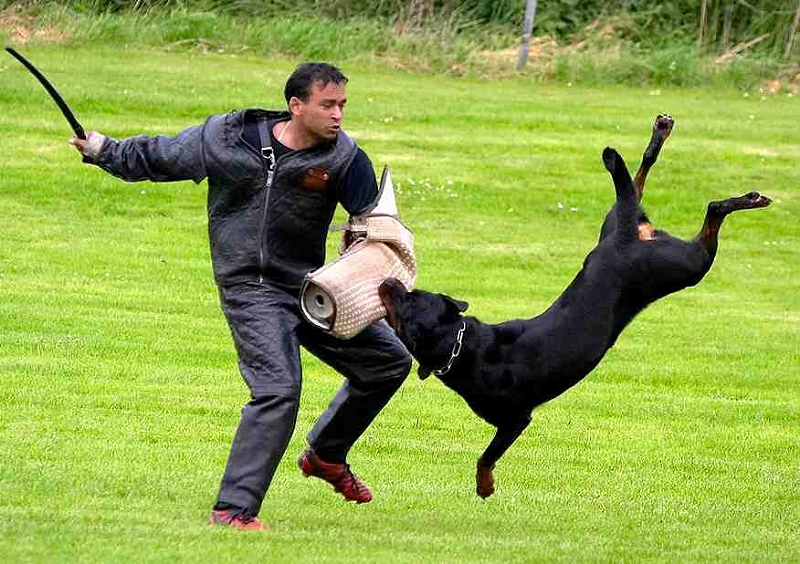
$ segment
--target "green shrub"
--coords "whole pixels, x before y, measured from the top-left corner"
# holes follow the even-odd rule
[[[651,70],[651,83],[656,86],[665,86],[669,85],[682,86],[696,86],[702,82],[701,71],[699,67],[701,63],[701,58],[697,56],[696,50],[692,46],[677,45],[653,52],[648,58],[648,65]]]
[[[229,36],[224,31],[220,17],[216,14],[211,12],[189,12],[181,10],[171,12],[165,24],[164,40],[171,42],[196,39],[218,40],[226,40]]]

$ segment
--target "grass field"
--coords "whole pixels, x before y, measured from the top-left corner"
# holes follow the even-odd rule
[[[260,515],[273,531],[249,535],[205,525],[246,393],[211,278],[206,235],[204,187],[191,184],[126,184],[83,164],[66,142],[70,131],[42,89],[17,63],[5,55],[0,61],[0,210],[3,219],[0,252],[0,553],[7,562],[374,562],[703,561],[736,562],[800,562],[800,114],[799,98],[746,96],[730,90],[579,89],[514,79],[493,82],[398,73],[368,66],[344,68],[350,76],[347,127],[379,166],[392,165],[403,219],[415,230],[421,287],[470,301],[470,313],[487,322],[537,315],[568,285],[594,241],[614,190],[599,158],[604,145],[616,146],[635,168],[657,113],[667,111],[677,118],[675,130],[649,180],[645,203],[655,225],[687,238],[699,229],[707,202],[758,189],[775,199],[772,208],[732,215],[723,228],[716,264],[701,285],[658,302],[635,320],[593,375],[561,397],[535,411],[533,425],[497,465],[498,492],[485,502],[474,495],[474,463],[493,431],[437,381],[410,379],[351,453],[350,464],[372,486],[376,500],[362,507],[346,504],[319,481],[304,481],[294,465],[307,431],[342,382],[333,371],[308,356],[299,424]],[[241,56],[42,46],[23,50],[53,79],[86,126],[119,138],[137,133],[174,133],[215,113],[248,106],[280,107],[282,86],[294,62]]]

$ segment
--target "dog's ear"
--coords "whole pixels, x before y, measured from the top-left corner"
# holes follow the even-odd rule
[[[431,370],[424,366],[420,364],[417,371],[420,380],[424,380],[428,378],[431,374]]]
[[[453,298],[447,295],[441,294],[442,297],[448,305],[455,307],[458,313],[462,313],[466,311],[469,305],[467,302]]]

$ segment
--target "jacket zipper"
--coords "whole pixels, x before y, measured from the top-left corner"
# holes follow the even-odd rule
[[[261,148],[261,154],[264,159],[264,165],[266,176],[264,191],[264,201],[261,225],[259,231],[259,283],[263,283],[266,265],[265,248],[265,237],[267,216],[269,195],[273,179],[275,168],[275,161],[274,152],[272,147]]]

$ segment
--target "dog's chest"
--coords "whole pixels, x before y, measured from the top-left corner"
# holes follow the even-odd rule
[[[444,384],[462,397],[473,411],[480,417],[492,425],[497,426],[510,419],[517,419],[522,412],[530,413],[533,408],[529,405],[530,394],[521,386],[520,377],[514,374],[510,367],[496,366],[485,366],[466,374],[455,371],[445,376],[440,377]]]

